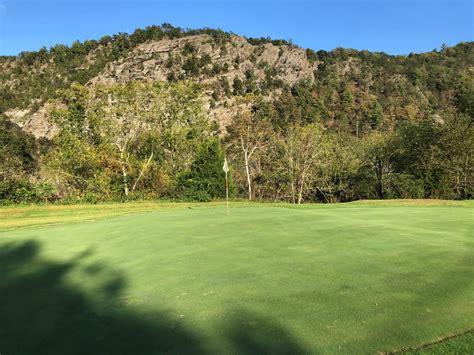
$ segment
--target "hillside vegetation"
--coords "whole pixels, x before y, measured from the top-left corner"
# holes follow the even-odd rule
[[[70,47],[59,45],[0,59],[0,146],[0,200],[6,203],[62,200],[93,202],[145,198],[173,198],[203,201],[224,196],[222,166],[224,155],[228,157],[231,167],[231,192],[233,196],[294,202],[316,201],[331,202],[373,198],[426,198],[469,199],[473,193],[474,44],[470,42],[425,53],[400,56],[338,48],[329,52],[300,48],[289,41],[246,38],[213,29],[185,30],[166,24],[83,42],[75,42]]]

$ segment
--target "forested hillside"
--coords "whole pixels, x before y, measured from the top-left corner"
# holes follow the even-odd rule
[[[425,53],[400,56],[338,48],[330,52],[303,49],[285,40],[251,39],[213,29],[185,30],[165,24],[137,30],[132,34],[118,34],[67,46],[61,45],[0,59],[0,200],[4,203],[47,201],[84,201],[91,202],[144,198],[167,198],[205,200],[224,197],[222,163],[225,154],[231,166],[231,188],[234,196],[269,200],[334,202],[370,198],[473,198],[474,43],[462,43]]]

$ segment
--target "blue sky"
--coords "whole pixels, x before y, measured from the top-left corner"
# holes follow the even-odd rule
[[[167,22],[176,26],[193,28],[202,27],[218,28],[247,36],[291,39],[300,46],[328,50],[339,47],[374,50],[395,54],[430,51],[444,43],[452,45],[462,41],[472,41],[474,28],[473,21],[473,0],[327,0],[323,1],[297,0],[229,0],[189,0],[185,1],[119,0],[0,0],[0,55],[14,55],[27,50],[36,50],[43,46],[47,47],[59,43],[71,44],[74,40],[97,39],[104,35],[120,32],[130,32],[139,27]]]

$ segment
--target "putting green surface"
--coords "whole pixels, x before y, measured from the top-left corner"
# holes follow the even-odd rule
[[[231,353],[373,353],[413,348],[474,328],[474,219],[472,204],[446,205],[400,205],[359,203],[333,206],[239,205],[226,217],[223,205],[182,205],[167,209],[150,207],[149,211],[92,221],[79,221],[49,226],[33,226],[0,232],[0,354],[52,354]]]

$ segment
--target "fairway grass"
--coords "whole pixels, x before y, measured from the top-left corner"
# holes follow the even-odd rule
[[[474,330],[472,330],[467,332],[441,340],[431,344],[427,344],[417,349],[409,350],[402,352],[408,355],[434,355],[457,354],[472,354],[474,347]]]
[[[179,204],[149,203],[72,206],[9,207],[0,210],[0,343],[0,354],[66,354],[216,353],[374,353],[413,349],[474,328],[474,227],[472,202],[362,202],[329,206],[237,203],[226,217],[224,204]],[[412,353],[433,353],[445,346],[463,353],[472,347],[472,332],[416,351]]]

